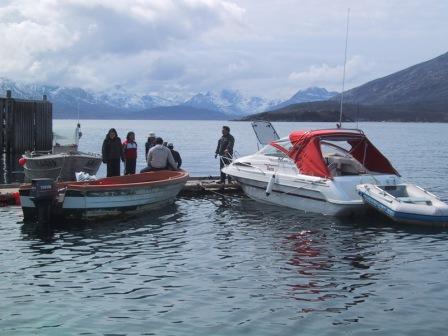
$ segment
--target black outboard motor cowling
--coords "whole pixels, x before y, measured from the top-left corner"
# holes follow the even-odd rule
[[[57,203],[58,190],[57,187],[56,182],[51,179],[45,178],[40,178],[38,179],[33,179],[31,185],[30,197],[34,204],[37,210],[37,217],[40,228],[45,229],[49,229],[51,225],[51,219],[53,210]]]

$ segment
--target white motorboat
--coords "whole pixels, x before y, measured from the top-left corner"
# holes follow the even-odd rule
[[[327,129],[325,130],[295,131],[287,137],[280,139],[276,139],[276,133],[272,133],[272,141],[254,154],[236,159],[229,165],[223,168],[223,172],[230,175],[233,179],[240,183],[244,192],[250,197],[258,201],[284,206],[309,212],[320,213],[327,215],[345,216],[364,211],[367,207],[356,189],[356,185],[370,183],[382,185],[395,185],[400,183],[400,176],[384,155],[372,144],[361,130],[341,129]],[[259,129],[266,133],[270,128],[256,126],[255,133]],[[267,142],[266,134],[261,136],[257,135],[258,139],[263,138]]]
[[[448,225],[448,205],[429,192],[413,184],[405,183],[396,185],[384,185],[366,184],[358,185],[357,189],[360,195],[367,204],[397,222],[402,223],[421,224],[426,225],[443,226]]]

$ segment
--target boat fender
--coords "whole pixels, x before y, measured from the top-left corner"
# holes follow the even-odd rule
[[[275,174],[273,174],[270,179],[267,186],[266,191],[266,196],[269,196],[272,191],[274,183],[275,183]]]
[[[21,157],[18,161],[20,167],[22,167],[26,164],[27,160],[25,157]]]

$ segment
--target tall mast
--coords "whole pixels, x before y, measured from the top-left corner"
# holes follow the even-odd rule
[[[348,36],[349,30],[349,28],[350,8],[349,7],[347,13],[346,28],[346,32],[345,51],[344,60],[343,73],[342,86],[340,104],[340,112],[338,128],[342,127],[342,123],[343,105],[343,101],[345,86],[346,65],[347,59]]]

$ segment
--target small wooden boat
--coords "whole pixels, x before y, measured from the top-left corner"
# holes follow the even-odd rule
[[[33,180],[32,184],[24,184],[19,188],[20,198],[25,220],[32,220],[41,216],[39,205],[44,203],[45,211],[50,212],[52,217],[86,219],[91,219],[115,216],[125,214],[133,214],[142,212],[172,203],[187,181],[188,173],[184,171],[170,171],[166,170],[139,174],[105,178],[92,181],[55,183],[49,179]]]
[[[413,184],[404,183],[395,185],[385,185],[363,184],[357,186],[358,192],[366,204],[395,221],[401,223],[408,223],[425,225],[444,226],[448,225],[448,205],[429,192]]]
[[[85,172],[92,176],[96,174],[102,162],[102,155],[91,153],[86,153],[78,151],[76,145],[68,145],[66,146],[54,146],[52,152],[26,152],[22,157],[21,161],[23,165],[25,176],[25,181],[29,182],[34,179],[39,178],[50,178],[56,181],[76,181],[75,172]]]
[[[49,178],[56,181],[76,181],[75,173],[82,172],[92,175],[96,174],[102,162],[102,156],[98,154],[81,152],[78,149],[79,141],[82,135],[81,126],[78,121],[74,134],[73,143],[60,145],[62,144],[55,142],[51,151],[28,151],[24,153],[18,163],[24,168],[25,182],[29,182],[34,179],[43,178]]]

